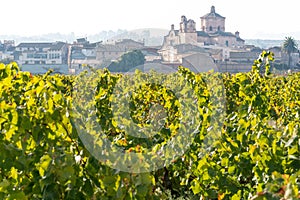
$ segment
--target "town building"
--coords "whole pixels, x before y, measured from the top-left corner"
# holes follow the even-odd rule
[[[225,17],[221,16],[220,14],[216,13],[214,5],[213,7],[212,5],[210,13],[207,14],[201,17],[201,25],[202,29],[199,31],[196,30],[196,22],[191,19],[187,20],[186,16],[183,15],[181,18],[181,21],[179,25],[179,30],[175,30],[173,23],[168,35],[164,37],[164,41],[163,44],[162,49],[169,47],[167,46],[172,46],[182,44],[191,44],[203,46],[206,45],[212,45],[224,47],[243,47],[245,40],[241,39],[238,30],[234,34],[230,32],[225,32]]]
[[[7,63],[14,60],[15,43],[14,40],[4,40],[2,43],[0,40],[0,61],[3,62]]]
[[[226,18],[216,12],[215,6],[211,6],[210,12],[200,17],[198,31],[196,27],[197,20],[188,19],[185,15],[181,16],[178,30],[172,23],[170,31],[163,38],[163,42],[161,46],[145,46],[145,40],[137,41],[130,39],[115,39],[91,43],[85,38],[80,38],[71,44],[60,42],[34,43],[21,43],[16,46],[13,40],[8,40],[0,41],[0,61],[4,62],[16,61],[22,69],[28,70],[34,73],[43,73],[51,68],[60,73],[67,73],[76,74],[82,71],[86,65],[96,68],[101,68],[108,67],[111,63],[120,59],[122,55],[134,50],[139,50],[143,53],[145,61],[142,68],[147,71],[154,67],[160,71],[175,71],[180,64],[196,72],[207,71],[212,69],[216,71],[225,72],[244,72],[250,70],[254,60],[258,58],[263,49],[250,45],[246,45],[244,40],[240,36],[238,30],[234,33],[227,31],[225,22]],[[282,47],[275,47],[268,49],[275,53],[275,65],[286,65],[291,64],[291,68],[295,69],[300,66],[299,61],[299,52],[291,54],[291,57],[282,51]],[[150,34],[145,31],[145,35]]]
[[[143,49],[145,46],[143,42],[138,42],[131,39],[121,39],[123,40],[119,40],[111,42],[107,44],[99,44],[97,47],[96,58],[99,62],[104,64],[111,63],[112,61],[116,61],[119,58],[125,53],[130,51]]]
[[[82,66],[90,66],[96,68],[101,68],[108,67],[112,62],[117,60],[124,54],[130,51],[137,50],[141,50],[145,47],[143,42],[138,42],[131,39],[112,40],[106,43],[101,42],[91,43],[85,38],[80,38],[71,45],[70,55],[69,70],[70,74],[77,74],[85,68]],[[148,59],[154,59],[152,56]]]
[[[52,43],[21,43],[15,47],[15,60],[19,65],[30,64],[44,64],[48,65],[53,64],[67,64],[67,59],[68,51],[67,44],[63,42],[56,42]]]
[[[71,45],[69,47],[69,53],[70,53],[68,57],[69,72],[72,74],[77,73],[82,70],[84,65],[86,65],[94,67],[98,67],[100,63],[96,59],[96,49],[99,44],[103,42],[99,41],[101,42],[90,43],[87,39],[88,38],[79,38]]]
[[[209,13],[201,17],[201,30],[196,30],[196,23],[193,19],[188,19],[183,15],[179,24],[179,28],[177,31],[172,23],[170,32],[164,38],[163,44],[160,50],[158,51],[162,58],[163,63],[168,63],[172,65],[177,64],[185,64],[190,66],[194,65],[194,68],[198,70],[201,65],[205,71],[207,67],[203,66],[209,63],[210,68],[218,70],[217,63],[229,59],[231,49],[240,49],[244,47],[245,42],[240,36],[237,30],[235,34],[225,31],[225,17],[224,17],[217,13],[213,5]]]

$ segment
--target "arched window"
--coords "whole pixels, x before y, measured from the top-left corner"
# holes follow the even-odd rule
[[[229,42],[227,40],[225,45],[228,47],[229,46]]]
[[[212,31],[212,26],[210,26],[209,29],[209,31]]]
[[[222,30],[221,29],[220,25],[219,27],[218,25],[218,31]]]

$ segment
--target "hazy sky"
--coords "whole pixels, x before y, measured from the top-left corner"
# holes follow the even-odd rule
[[[151,28],[170,29],[171,24],[175,24],[175,29],[179,28],[180,19],[181,15],[185,15],[188,19],[192,19],[196,22],[197,30],[200,30],[201,21],[200,17],[208,13],[212,5],[216,7],[216,12],[225,17],[226,17],[226,31],[232,32],[239,31],[242,38],[282,39],[286,36],[293,36],[296,32],[300,32],[300,13],[299,0],[281,0],[277,1],[265,0],[187,0],[180,1],[176,0],[86,0],[1,0],[0,4],[1,22],[0,35],[4,35],[11,34],[29,36],[47,33],[69,33],[73,32],[77,35],[84,35],[93,34],[105,30],[110,30],[125,29],[130,30],[144,28]]]

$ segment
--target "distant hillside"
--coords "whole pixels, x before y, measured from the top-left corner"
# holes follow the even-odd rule
[[[109,40],[126,39],[132,39],[138,41],[144,41],[146,46],[161,46],[163,41],[164,36],[168,34],[169,30],[164,29],[150,28],[146,28],[144,29],[128,30],[124,30],[120,29],[115,31],[110,30],[106,31],[101,31],[95,34],[77,35],[74,33],[65,34],[57,33],[52,33],[40,35],[36,35],[30,36],[25,37],[21,35],[0,35],[0,41],[7,40],[15,40],[16,45],[22,42],[48,42],[61,41],[71,43],[77,39],[83,37],[87,37],[88,41],[93,42],[97,42],[101,41],[105,42]],[[264,49],[276,46],[282,46],[283,40],[265,39],[245,39],[245,43],[249,45],[254,45]],[[300,40],[296,41],[298,42],[300,48]]]
[[[68,42],[72,42],[76,40],[76,37],[74,33],[67,34],[55,33],[48,33],[50,34],[36,35],[31,36],[13,35],[0,35],[0,41],[7,40],[14,40],[16,45],[17,45],[22,42],[52,42],[59,41]]]
[[[0,35],[0,41],[7,40],[15,40],[15,43],[18,44],[22,42],[50,42],[61,41],[65,42],[72,43],[78,39],[78,38],[87,37],[87,39],[91,42],[105,41],[106,40],[121,34],[127,32],[127,30],[120,30],[114,31],[111,30],[107,31],[102,31],[96,34],[87,35],[76,35],[73,33],[66,34],[56,33],[52,33],[40,35],[26,36],[27,37],[20,35]]]
[[[272,47],[278,46],[281,47],[284,41],[285,40],[273,40],[257,39],[246,39],[245,42],[246,44],[251,45],[252,45],[265,49]],[[300,41],[298,39],[297,41],[298,45],[300,45]]]
[[[144,41],[146,46],[160,46],[162,45],[164,36],[167,35],[168,31],[169,30],[164,29],[148,28],[146,29],[138,29],[124,32],[111,38],[111,40],[124,39],[132,39],[136,41]]]
[[[40,35],[27,36],[25,37],[21,35],[0,35],[0,41],[7,40],[15,40],[16,45],[22,42],[50,42],[61,41],[71,43],[77,39],[83,37],[87,37],[88,41],[93,42],[103,41],[104,42],[108,40],[125,39],[132,39],[138,41],[145,41],[145,45],[150,46],[159,46],[163,43],[163,38],[168,32],[168,30],[151,28],[146,29],[139,29],[130,31],[126,30],[122,30],[120,29],[116,31],[108,30],[110,31],[102,31],[96,34],[76,35],[74,33],[66,34],[56,33],[52,33]]]

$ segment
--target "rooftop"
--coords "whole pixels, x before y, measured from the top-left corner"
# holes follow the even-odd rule
[[[55,42],[53,43],[21,43],[16,47],[19,48],[49,48],[51,50],[59,50],[66,44],[63,42]]]
[[[52,43],[50,49],[51,50],[58,50],[62,49],[62,47],[66,44],[63,42],[54,42],[56,43]]]
[[[49,47],[53,44],[51,43],[21,43],[16,47],[21,48],[44,48]]]
[[[226,17],[224,17],[219,14],[215,12],[215,6],[212,6],[211,8],[211,12],[207,14],[202,17],[201,18],[201,19],[212,18],[217,18],[215,17],[220,18],[226,19],[224,18]]]

